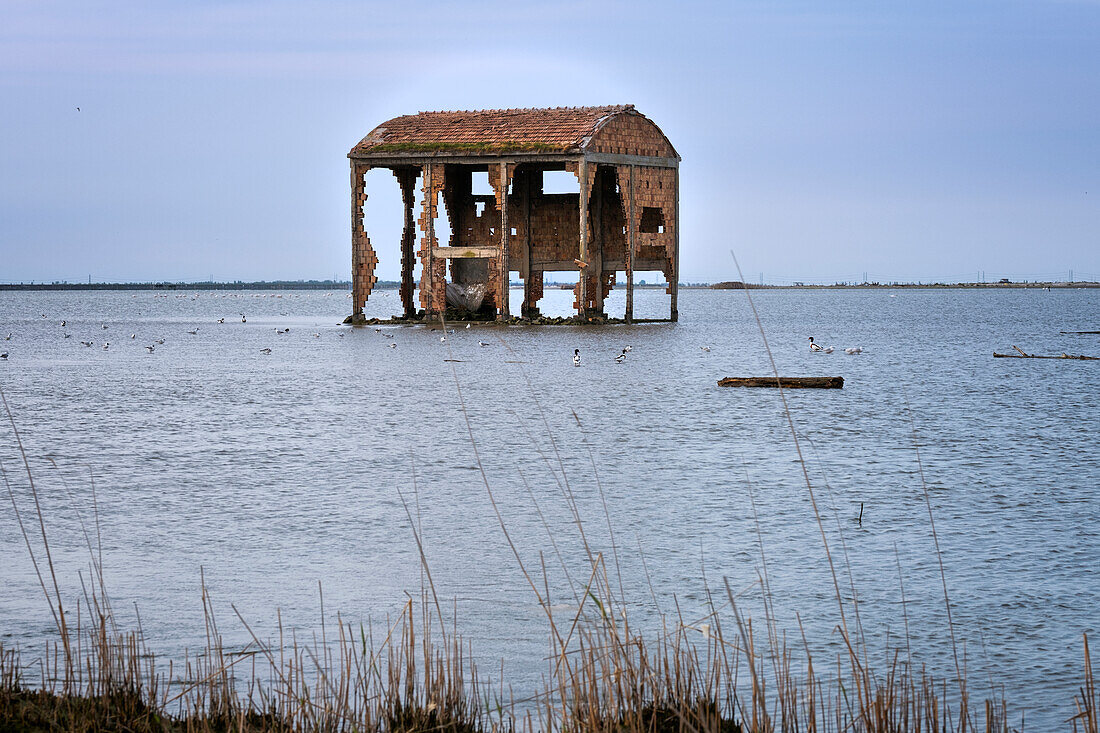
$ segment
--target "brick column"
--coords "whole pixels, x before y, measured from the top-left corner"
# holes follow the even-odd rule
[[[415,229],[413,214],[416,173],[415,169],[409,168],[400,168],[393,171],[400,185],[404,210],[404,224],[401,242],[401,276],[400,295],[405,317],[409,318],[416,315],[416,305],[413,299],[414,285],[413,281]]]
[[[363,211],[367,198],[364,176],[370,167],[352,161],[351,169],[352,208],[351,212],[352,232],[352,280],[353,314],[361,316],[367,299],[377,280],[374,274],[377,263],[377,257],[365,230],[363,221],[364,215]]]

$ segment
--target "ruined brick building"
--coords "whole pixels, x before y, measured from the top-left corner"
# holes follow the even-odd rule
[[[397,117],[379,125],[350,151],[352,199],[352,273],[354,313],[359,316],[375,283],[378,257],[364,228],[365,174],[372,168],[390,169],[398,181],[404,204],[404,227],[401,243],[401,295],[405,317],[416,315],[418,305],[429,316],[446,310],[449,287],[479,285],[484,294],[482,312],[510,318],[508,296],[510,273],[517,272],[524,285],[522,317],[537,316],[545,272],[579,271],[574,306],[583,318],[604,317],[604,301],[622,271],[627,284],[625,319],[633,321],[633,272],[662,271],[669,284],[670,320],[676,320],[679,249],[679,156],[660,128],[630,105],[601,107],[432,112]],[[543,172],[565,170],[577,176],[579,194],[543,193]],[[441,195],[452,234],[443,246],[434,230]],[[471,184],[473,172],[487,172],[492,195],[474,195]],[[414,223],[414,195],[418,180],[423,194],[422,210]],[[414,302],[414,256],[420,263],[419,304]],[[417,225],[420,231],[419,247],[414,251]]]

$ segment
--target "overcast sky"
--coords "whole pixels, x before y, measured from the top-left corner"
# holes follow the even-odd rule
[[[715,280],[735,277],[729,249],[736,251],[749,280],[794,281],[976,279],[979,269],[1000,277],[1100,277],[1100,2],[1077,1],[901,2],[868,1],[675,3],[429,2],[126,2],[3,0],[0,11],[0,281],[258,279],[347,277],[350,272],[348,150],[377,123],[418,110],[633,104],[661,127],[681,154],[681,280]],[[393,177],[371,176],[368,224],[384,280],[397,278],[401,209]]]

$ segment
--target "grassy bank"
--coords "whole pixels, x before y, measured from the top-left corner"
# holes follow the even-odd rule
[[[403,614],[376,640],[369,628],[341,624],[332,637],[304,645],[260,642],[229,652],[222,646],[213,614],[207,605],[208,645],[178,666],[158,664],[137,633],[111,634],[104,616],[94,630],[72,631],[68,653],[61,642],[28,667],[12,649],[0,650],[0,731],[343,731],[485,733],[500,731],[559,731],[563,733],[730,733],[776,731],[1017,731],[1006,717],[1010,701],[995,698],[970,701],[965,680],[936,680],[898,657],[876,670],[855,648],[823,665],[785,645],[771,626],[761,643],[750,620],[740,617],[732,594],[725,588],[727,614],[715,613],[695,625],[682,624],[653,640],[642,639],[597,592],[603,582],[592,584],[588,608],[562,619],[550,619],[552,641],[545,687],[531,699],[512,700],[506,679],[491,683],[480,675],[461,639],[444,638],[430,598],[408,603]],[[1078,712],[1064,730],[1097,731],[1097,694],[1085,639],[1083,683],[1073,702]],[[39,671],[34,679],[25,676],[28,668]]]

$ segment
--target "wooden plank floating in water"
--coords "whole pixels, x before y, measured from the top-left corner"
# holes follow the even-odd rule
[[[1100,331],[1060,331],[1059,334],[1080,335],[1090,335],[1100,334]]]
[[[1059,359],[1064,360],[1100,360],[1100,357],[1081,355],[1070,355],[1063,353],[1059,355],[1035,355],[1024,352],[1015,346],[1011,347],[1020,353],[1012,354],[993,352],[993,356],[997,358]]]
[[[728,377],[718,381],[718,386],[729,387],[761,387],[806,388],[839,389],[843,387],[844,381],[843,377],[837,376],[835,377]]]

